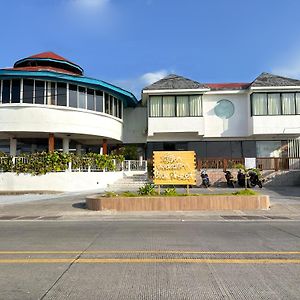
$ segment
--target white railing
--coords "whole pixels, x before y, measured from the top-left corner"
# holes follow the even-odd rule
[[[123,163],[123,171],[129,172],[140,171],[147,172],[147,161],[145,160],[125,160]]]

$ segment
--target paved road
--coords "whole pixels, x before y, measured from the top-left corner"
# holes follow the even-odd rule
[[[241,222],[199,222],[133,221],[129,222],[111,221],[50,221],[2,221],[0,229],[0,299],[300,299],[300,221]]]

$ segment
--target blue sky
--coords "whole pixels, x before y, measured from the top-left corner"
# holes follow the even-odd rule
[[[246,82],[251,81],[264,71],[296,78],[300,78],[300,0],[206,0],[84,0],[12,0],[8,1],[0,0],[1,32],[1,46],[0,67],[10,67],[18,59],[44,51],[53,51],[82,66],[86,75],[116,84],[133,92],[139,97],[140,89],[170,73],[175,73],[202,82]]]

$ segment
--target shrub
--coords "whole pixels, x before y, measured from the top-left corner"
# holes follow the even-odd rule
[[[126,191],[122,193],[121,196],[126,197],[135,197],[138,195],[136,193],[128,191]]]
[[[104,195],[104,196],[109,198],[112,197],[116,197],[119,195],[114,192],[106,191]]]
[[[139,188],[138,194],[142,196],[148,196],[155,195],[158,193],[155,190],[155,186],[153,184],[149,183],[147,184],[146,184],[142,187]]]
[[[241,196],[246,195],[244,196],[253,195],[257,195],[258,193],[252,190],[248,189],[244,190],[242,190],[232,193],[232,195],[237,195]]]
[[[164,195],[167,196],[177,196],[178,194],[176,190],[176,188],[172,187],[174,188],[166,188],[164,191]]]

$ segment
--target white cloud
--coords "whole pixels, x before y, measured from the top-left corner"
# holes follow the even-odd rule
[[[145,87],[163,78],[169,74],[170,73],[167,69],[164,69],[153,72],[149,72],[142,75],[136,78],[134,78],[123,80],[119,80],[115,81],[115,84],[133,93],[136,97],[137,97],[138,101],[141,95],[141,90]]]

